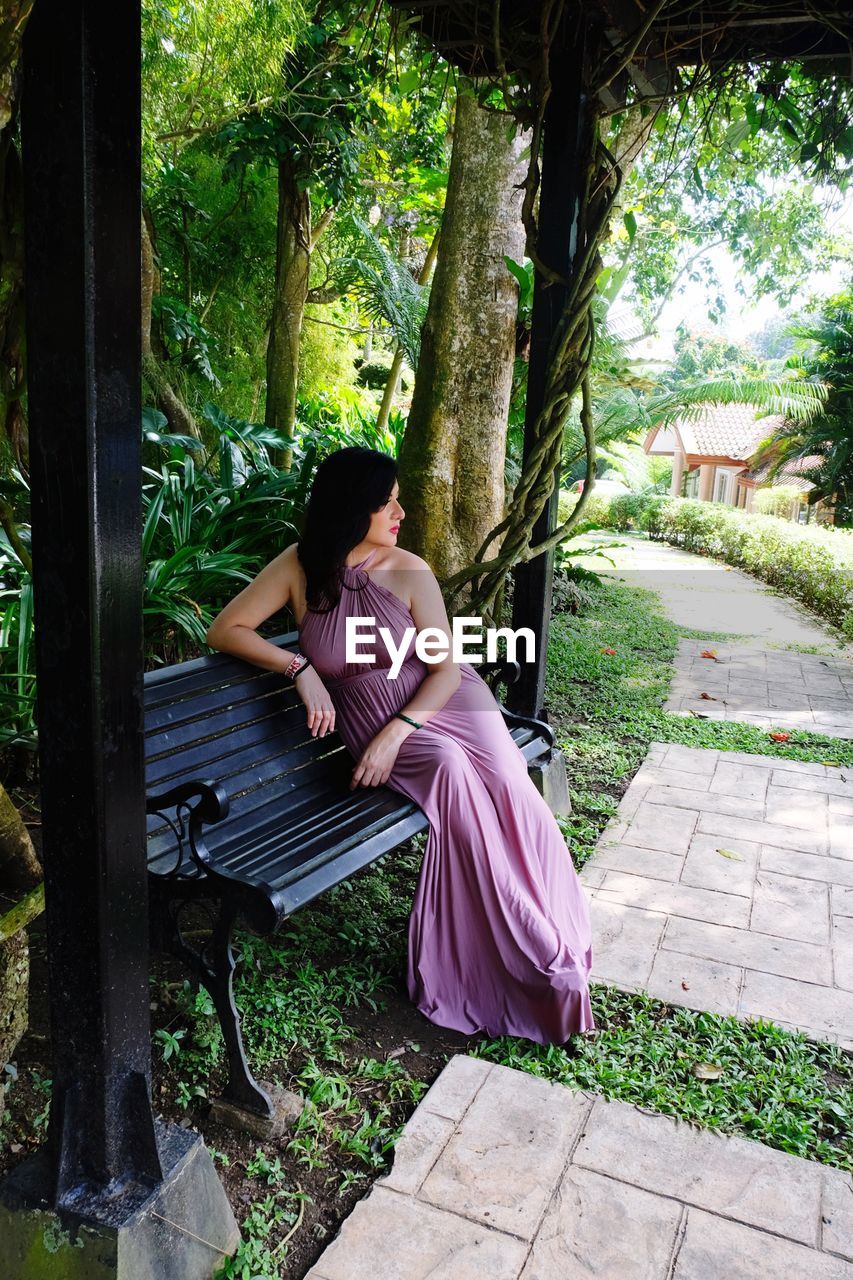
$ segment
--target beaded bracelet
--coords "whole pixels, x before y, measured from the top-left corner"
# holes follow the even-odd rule
[[[424,726],[412,718],[401,712],[395,714],[395,718],[399,718],[411,725],[418,730]]]

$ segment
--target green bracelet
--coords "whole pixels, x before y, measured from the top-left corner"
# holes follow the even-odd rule
[[[395,714],[396,718],[400,718],[417,729],[423,728],[423,725],[410,717],[401,712]]]

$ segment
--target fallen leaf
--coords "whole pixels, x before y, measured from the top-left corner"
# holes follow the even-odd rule
[[[687,981],[682,981],[681,984],[682,989],[686,991],[690,989],[690,985]]]
[[[711,718],[705,713],[701,713],[689,707],[689,713],[693,716],[697,718]]]
[[[741,862],[745,860],[735,851],[725,848],[718,848],[717,851],[720,855],[728,859]]]
[[[23,1145],[20,1143],[11,1143],[9,1148],[12,1153],[16,1154],[20,1153],[23,1149]]]
[[[718,700],[715,695],[712,695],[706,692],[700,692],[700,698],[706,700]]]
[[[715,650],[706,649],[702,651],[700,656],[703,658],[718,660],[717,655]]]
[[[790,739],[791,735],[789,732],[772,732],[768,735],[772,741],[786,742]]]
[[[601,649],[602,654],[613,655],[617,653],[616,649],[611,647],[605,647]]]
[[[723,1075],[723,1068],[716,1064],[706,1063],[694,1063],[690,1070],[696,1079],[711,1081],[717,1080]]]

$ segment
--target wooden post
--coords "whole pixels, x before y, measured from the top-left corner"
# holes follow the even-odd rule
[[[56,1280],[148,1275],[186,1280],[209,1275],[236,1241],[235,1220],[199,1137],[153,1119],[151,1102],[142,698],[140,134],[140,0],[103,7],[95,0],[37,0],[24,39],[22,125],[25,202],[27,337],[40,775],[54,1081],[47,1144],[0,1185],[0,1272],[6,1280],[45,1274]]]
[[[538,250],[541,260],[567,279],[579,249],[578,238],[581,169],[580,154],[588,113],[596,109],[595,99],[586,92],[582,72],[589,33],[584,31],[575,45],[553,50],[551,72],[552,87],[544,118],[541,186],[538,221]],[[517,566],[514,572],[513,628],[530,627],[536,637],[536,662],[523,664],[521,679],[507,690],[507,706],[516,713],[545,718],[543,700],[553,578],[554,551]],[[552,340],[568,294],[565,285],[546,283],[537,271],[535,278],[525,419],[524,461],[534,449],[533,426],[542,407]],[[557,526],[560,469],[558,465],[553,493],[532,531],[533,546],[546,538]]]

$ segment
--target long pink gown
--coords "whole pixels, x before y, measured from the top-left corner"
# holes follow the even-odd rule
[[[471,664],[461,662],[461,683],[440,711],[403,741],[387,784],[415,801],[428,817],[430,829],[409,923],[408,990],[413,1003],[431,1022],[460,1032],[523,1036],[542,1044],[563,1043],[574,1033],[593,1027],[587,983],[593,957],[588,906],[555,818],[529,776],[524,756],[513,740],[489,687]],[[378,731],[410,700],[431,668],[417,656],[412,634],[397,679],[387,677],[392,659],[377,632],[387,626],[399,647],[406,629],[416,627],[411,612],[380,577],[393,581],[393,571],[365,572],[375,551],[355,567],[344,567],[340,602],[329,613],[307,611],[299,630],[300,646],[323,679],[336,709],[336,729],[355,762]],[[374,665],[346,664],[346,616],[375,617],[375,639],[360,650],[377,656]],[[374,636],[374,627],[362,624],[362,632]]]

